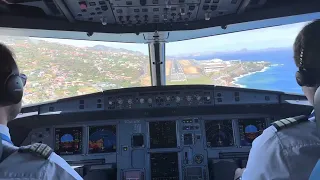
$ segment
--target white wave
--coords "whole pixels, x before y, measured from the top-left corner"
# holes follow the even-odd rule
[[[238,87],[242,88],[246,88],[246,85],[242,85],[242,84],[235,83],[235,81],[232,81],[231,83]]]
[[[243,88],[247,87],[246,86],[241,84],[238,84],[237,81],[241,78],[252,75],[258,73],[264,72],[270,68],[269,66],[265,67],[261,70],[259,71],[252,72],[242,75],[239,76],[234,78],[234,81],[230,82],[236,86]]]
[[[273,64],[269,66],[275,67],[280,66],[284,66],[284,64]]]

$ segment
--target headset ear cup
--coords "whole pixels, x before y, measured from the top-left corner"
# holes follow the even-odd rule
[[[306,84],[305,76],[304,76],[303,72],[297,71],[296,74],[296,80],[299,86],[305,86]]]
[[[5,86],[5,94],[6,98],[5,98],[8,102],[6,103],[11,104],[16,104],[20,102],[22,98],[23,94],[23,83],[20,77],[16,75],[13,75],[8,78],[8,79]]]
[[[310,73],[310,72],[304,70],[300,70],[296,72],[296,80],[299,85],[302,86],[312,87],[316,85],[316,78],[311,74]]]

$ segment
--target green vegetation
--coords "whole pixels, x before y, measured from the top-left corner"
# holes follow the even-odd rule
[[[25,91],[25,95],[23,101],[24,104],[29,104],[43,102],[68,97],[92,93],[108,89],[115,89],[119,88],[141,86],[142,78],[149,74],[149,67],[147,67],[149,61],[148,56],[132,51],[121,49],[108,48],[101,46],[108,49],[99,49],[94,47],[84,48],[80,48],[68,45],[26,38],[6,37],[2,37],[1,41],[12,48],[15,54],[17,62],[22,73],[25,73],[28,77],[28,82]]]

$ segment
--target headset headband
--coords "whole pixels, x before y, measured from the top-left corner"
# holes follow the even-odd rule
[[[300,58],[299,65],[299,70],[300,68],[304,70],[305,70],[305,68],[303,62],[304,48],[301,48],[300,52],[300,56],[299,60]]]
[[[19,73],[18,67],[13,57],[11,55],[10,58],[10,63],[11,73],[16,75],[20,74]]]

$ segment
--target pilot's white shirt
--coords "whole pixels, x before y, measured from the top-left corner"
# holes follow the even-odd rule
[[[83,180],[83,179],[63,158],[62,158],[56,154],[57,153],[52,152],[48,159],[51,163],[60,167],[66,172],[70,175],[66,176],[63,177],[73,177],[70,179]],[[4,134],[5,135],[11,139],[11,138],[8,127],[0,124],[0,133]],[[46,175],[47,179],[57,179],[55,178],[60,176],[53,173],[57,173],[59,171],[52,171],[48,170]],[[9,143],[6,141],[2,141],[3,144],[7,146],[10,146],[15,147],[10,143]]]
[[[279,132],[273,125],[268,128],[258,137],[253,142],[246,168],[242,176],[242,180],[304,180],[309,179],[309,177],[320,156],[320,139],[317,131],[316,124],[313,117],[308,121],[299,123],[283,129],[282,128]]]

